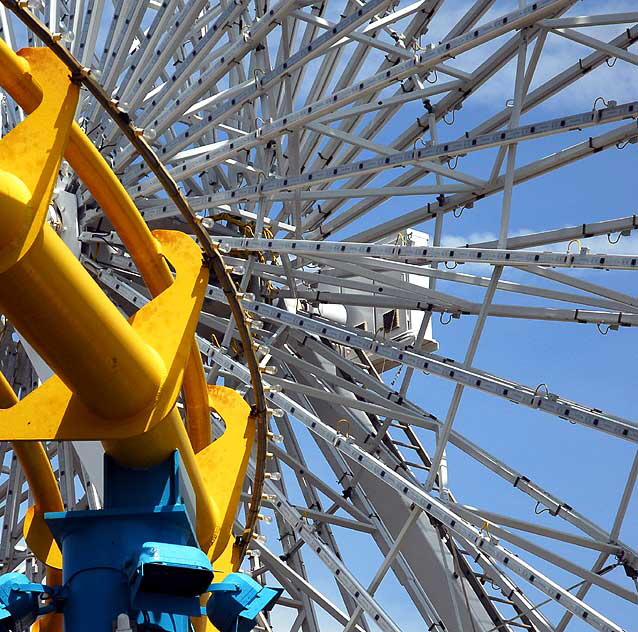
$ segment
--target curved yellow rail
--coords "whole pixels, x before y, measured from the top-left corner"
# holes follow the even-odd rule
[[[32,510],[40,516],[47,512],[55,512],[64,510],[62,498],[48,457],[42,444],[36,441],[12,442],[12,448],[20,462],[31,491],[35,505]],[[18,403],[18,398],[2,373],[0,373],[0,409],[9,408]],[[40,632],[60,632],[62,628],[62,620],[60,615],[48,615],[38,622]],[[61,570],[52,566],[47,566],[46,580],[49,585],[59,585],[62,580]]]

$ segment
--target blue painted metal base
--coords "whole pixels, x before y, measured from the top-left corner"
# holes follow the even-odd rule
[[[120,466],[109,457],[105,456],[105,506],[102,510],[47,513],[45,518],[62,550],[63,568],[64,632],[112,632],[118,614],[125,613],[138,624],[138,630],[163,630],[167,632],[189,632],[189,616],[200,616],[199,595],[206,591],[212,579],[212,570],[205,554],[197,548],[192,521],[180,492],[180,472],[178,456],[175,452],[165,463],[147,470],[133,470]]]

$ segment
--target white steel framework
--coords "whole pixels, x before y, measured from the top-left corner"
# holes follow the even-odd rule
[[[41,44],[19,18],[26,10],[43,22],[96,80],[157,152],[224,255],[250,315],[271,412],[268,470],[259,529],[243,568],[260,581],[280,584],[286,592],[261,628],[292,632],[344,631],[555,632],[593,628],[606,632],[630,629],[638,614],[637,429],[631,391],[638,319],[635,165],[638,136],[638,17],[633,1],[602,3],[591,0],[272,0],[1,0],[0,34],[14,49]],[[49,219],[120,308],[130,314],[150,297],[121,240],[78,177],[64,163]],[[83,91],[76,119],[116,171],[151,228],[190,230],[157,178],[90,92]],[[209,286],[197,336],[209,381],[224,383],[252,396],[241,343],[220,287]],[[36,579],[43,574],[20,536],[30,491],[9,444],[0,445],[0,562],[5,572],[21,566]],[[92,444],[51,443],[47,446],[67,508],[100,506],[100,447]],[[2,316],[0,366],[21,397],[49,376],[48,369]],[[2,134],[15,127],[24,114],[6,94],[0,106]],[[236,528],[241,529],[251,498],[252,461]],[[600,209],[600,188],[614,202]],[[610,335],[608,358],[598,334]]]

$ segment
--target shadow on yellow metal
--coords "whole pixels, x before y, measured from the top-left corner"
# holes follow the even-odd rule
[[[46,512],[41,512],[37,506],[31,506],[27,511],[24,518],[23,531],[24,538],[33,554],[49,568],[60,570],[62,569],[62,554],[56,542],[53,538],[51,532],[44,519],[43,514]],[[65,511],[61,507],[55,511]]]
[[[35,111],[1,140],[2,150],[0,154],[0,221],[3,227],[0,239],[0,271],[4,271],[25,255],[39,235],[47,212],[49,201],[59,169],[60,159],[66,145],[78,98],[79,88],[68,80],[68,72],[62,69],[59,61],[45,49],[27,49],[22,52],[22,67],[42,82],[49,81],[48,87]],[[63,81],[55,81],[60,76]]]
[[[195,456],[207,489],[215,489],[215,499],[219,507],[225,508],[221,512],[221,519],[216,528],[214,547],[210,551],[211,562],[217,560],[223,552],[232,533],[232,529],[240,499],[241,490],[255,434],[255,427],[250,415],[250,407],[236,391],[222,386],[209,385],[210,407],[215,410],[224,421],[226,427],[224,433],[216,440]]]

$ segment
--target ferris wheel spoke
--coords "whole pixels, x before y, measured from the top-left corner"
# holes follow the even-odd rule
[[[216,59],[197,81],[197,89],[191,89],[186,95],[182,94],[173,107],[164,114],[157,118],[155,113],[162,110],[169,105],[179,83],[172,83],[170,89],[164,92],[160,98],[151,102],[152,110],[142,118],[142,127],[152,127],[161,133],[180,118],[198,99],[207,90],[214,86],[232,67],[233,62],[241,60],[243,56],[257,46],[261,39],[266,37],[275,26],[277,21],[294,6],[293,0],[281,0],[267,11],[264,15],[247,28],[247,37],[228,45],[220,51]]]
[[[507,624],[511,629],[518,622],[546,632],[553,632],[554,628],[548,620],[530,600],[508,574],[506,574],[499,568],[471,542],[457,537],[458,541],[462,544],[465,556],[470,556],[481,571],[480,580],[487,582],[500,589],[501,597],[494,595],[487,597],[490,601],[498,604],[503,603],[513,609],[516,615],[505,619],[502,627],[495,624],[494,628],[503,629]]]
[[[189,22],[183,21],[178,17],[174,20],[180,25],[168,43],[161,42],[161,46],[156,49],[153,65],[150,69],[138,62],[136,71],[139,75],[143,73],[142,83],[131,95],[126,93],[124,98],[130,98],[133,111],[139,107],[150,107],[159,112],[175,95],[184,82],[190,81],[191,76],[195,74],[203,58],[211,53],[222,39],[224,35],[246,8],[248,0],[241,1],[229,3],[228,7],[219,13],[212,25],[206,30],[206,34],[197,40],[191,53],[179,63],[175,65],[169,80],[161,78],[165,66],[173,56],[175,48],[182,40],[181,36]],[[125,148],[117,157],[116,169],[123,168],[135,155],[129,148]],[[113,124],[109,123],[106,134],[110,143],[118,132]],[[152,85],[159,79],[160,84],[157,88]],[[156,134],[162,135],[163,130],[156,130]],[[216,51],[216,57],[220,56],[222,52]],[[153,96],[149,99],[151,92]]]
[[[474,77],[468,76],[460,88],[449,94],[447,100],[454,102],[446,104],[439,114],[440,117],[449,109],[460,107],[461,102],[477,87]],[[490,72],[495,72],[506,63],[515,50],[511,42],[501,48],[500,54],[492,56],[490,67]],[[476,20],[482,15],[482,11],[474,12],[470,11],[466,15],[470,19],[457,23],[457,29],[452,31],[446,36],[446,40],[452,39],[473,27]],[[412,126],[401,136],[392,143],[402,148],[418,139],[423,133],[419,121],[417,127]],[[392,112],[380,112],[375,119],[366,127],[366,132],[378,133],[382,125],[386,123],[389,115],[397,111],[395,107]],[[397,95],[423,87],[418,74],[407,77]],[[340,161],[352,160],[357,155],[351,151],[343,157]],[[325,150],[330,157],[335,153],[334,143]],[[408,30],[405,38],[410,32],[410,36],[415,42],[420,30],[412,33]],[[348,121],[346,129],[352,128],[360,119]],[[387,59],[379,69],[379,73],[388,67]],[[518,35],[513,38],[512,42],[518,42]],[[480,81],[485,81],[486,76],[481,76]],[[310,150],[306,153],[306,159],[310,154]],[[420,74],[427,75],[429,71]],[[315,143],[318,139],[315,134]],[[367,98],[371,99],[373,95]]]
[[[306,332],[320,335],[339,343],[345,343],[349,346],[373,353],[412,367],[493,395],[499,396],[525,406],[547,412],[632,441],[638,441],[638,429],[632,422],[599,412],[591,408],[570,402],[552,394],[546,394],[480,371],[475,368],[468,369],[451,361],[438,358],[431,354],[422,354],[402,349],[361,334],[355,330],[343,326],[339,327],[286,311],[266,304],[244,299],[243,304],[246,309],[260,317],[280,323],[303,328]],[[217,289],[212,287],[207,296],[221,298]]]
[[[263,545],[257,544],[259,550],[268,564],[274,568],[276,573],[289,581],[305,594],[309,595],[312,600],[326,612],[336,621],[342,625],[348,622],[349,617],[325,596],[316,589],[302,577],[293,571],[272,552]],[[356,626],[357,632],[363,632],[363,628]]]
[[[500,27],[492,24],[486,25],[482,28],[478,27],[468,39],[471,40],[468,45],[464,36],[458,37],[426,53],[421,53],[418,57],[418,64],[416,59],[397,64],[389,70],[360,81],[357,85],[339,90],[332,95],[280,119],[264,126],[259,131],[259,135],[253,134],[249,136],[250,142],[236,143],[229,141],[224,142],[231,154],[243,149],[247,149],[281,131],[285,128],[292,128],[308,120],[313,120],[319,114],[327,113],[360,98],[370,92],[378,90],[391,83],[413,73],[417,67],[424,70],[430,67],[443,57],[453,56],[457,51],[461,52],[499,35],[518,26],[518,20],[531,19],[525,14],[521,15],[517,12],[503,18]],[[163,128],[157,120],[152,125],[158,132]],[[214,153],[219,160],[220,149]],[[562,4],[555,1],[553,3],[548,0],[547,4]],[[188,102],[184,107],[193,104]],[[148,125],[143,123],[144,128]]]
[[[628,124],[594,137],[541,159],[519,167],[514,172],[514,181],[515,185],[596,153],[600,151],[614,147],[619,143],[635,137],[637,128],[634,124]],[[504,178],[500,175],[495,183],[469,196],[461,194],[450,197],[441,204],[432,203],[377,226],[347,237],[347,241],[360,242],[373,241],[406,228],[435,217],[439,213],[445,213],[474,203],[478,197],[483,198],[502,191]],[[337,217],[332,224],[328,222],[321,230],[322,235],[327,236],[336,230],[343,228],[344,222]],[[313,238],[312,232],[308,237]]]
[[[609,291],[599,286],[599,292],[610,296],[599,298],[583,294],[543,288],[510,281],[500,280],[497,285],[498,290],[575,304],[598,307],[609,310],[620,310],[624,312],[635,312],[636,302],[631,296]],[[358,266],[360,275],[376,281],[378,273],[394,271],[467,285],[487,287],[490,279],[484,276],[423,267],[418,265],[383,259],[352,257],[350,261]],[[283,274],[282,269],[275,265],[256,264],[254,274],[263,273],[258,276],[280,281],[278,274]],[[329,276],[302,272],[297,270],[293,274],[295,278],[310,281],[321,281],[327,285],[331,285]],[[567,286],[571,277],[560,277],[550,278]],[[325,257],[322,262],[332,267],[337,265],[335,261]],[[349,282],[336,277],[340,287],[347,287]],[[543,275],[548,269],[535,267],[533,269]],[[348,260],[345,256],[340,256],[339,264]],[[528,273],[533,267],[522,267]],[[585,290],[585,286],[578,283],[579,288]],[[597,287],[592,283],[592,288]]]
[[[463,263],[482,263],[487,265],[518,266],[516,267],[542,266],[562,268],[597,268],[605,270],[637,270],[638,261],[634,261],[633,255],[615,255],[602,253],[590,254],[587,250],[574,253],[528,250],[510,250],[503,248],[482,248],[426,246],[406,246],[399,244],[372,244],[351,242],[256,238],[239,238],[228,237],[219,239],[219,244],[228,249],[266,252],[287,253],[313,257],[319,260],[330,260],[335,264],[343,258],[357,261],[361,258],[371,259],[376,257],[403,262],[434,263],[442,262]],[[380,275],[379,279],[397,287],[406,286],[410,284]],[[343,269],[354,273],[352,266],[344,262]],[[428,289],[424,287],[424,296],[429,295]]]
[[[262,90],[266,90],[272,87],[275,83],[284,79],[288,74],[292,73],[329,48],[337,41],[351,30],[356,28],[371,17],[375,13],[387,6],[389,0],[372,0],[342,20],[324,34],[308,43],[305,49],[294,54],[285,56],[285,61],[267,73],[255,78],[255,86],[249,86],[234,96],[231,101],[222,103],[212,110],[210,124],[216,125],[250,101],[254,100]]]
[[[584,516],[575,511],[569,504],[545,490],[535,482],[503,463],[468,440],[457,432],[451,431],[449,441],[492,471],[512,484],[514,488],[530,496],[537,504],[541,504],[549,510],[552,515],[561,517],[580,529],[590,537],[603,544],[612,541],[617,541],[617,536],[609,533],[594,524]],[[634,558],[636,554],[625,544],[620,543],[616,545],[622,548],[621,558],[626,556],[630,560]],[[223,362],[223,358],[209,346],[208,353],[217,361]],[[232,366],[234,370],[239,370],[238,364],[229,364],[226,359],[226,366]],[[300,392],[298,387],[289,392]],[[391,412],[393,417],[400,417],[395,412]],[[403,405],[409,405],[408,401]]]
[[[621,528],[627,512],[628,504],[635,488],[636,482],[638,478],[638,452],[637,452],[632,464],[623,492],[622,498],[617,509],[612,528],[610,538],[617,538],[620,533]],[[596,561],[591,570],[591,571],[599,574],[608,558],[608,554],[601,554]],[[576,596],[583,600],[592,586],[591,582],[585,581],[579,588]],[[557,626],[557,630],[564,630],[568,624],[572,615],[566,612],[561,619]],[[623,559],[623,556],[618,559]]]
[[[521,548],[538,557],[543,559],[558,567],[563,569],[580,578],[585,579],[595,585],[602,587],[611,592],[633,603],[638,603],[638,597],[634,591],[628,590],[585,569],[571,563],[563,557],[556,555],[532,542],[499,526],[490,523],[489,530],[494,536],[507,541],[512,545]],[[464,509],[459,509],[458,514],[467,518],[470,512]]]
[[[463,537],[469,538],[498,561],[527,581],[531,581],[540,590],[567,609],[578,614],[594,627],[602,629],[616,629],[615,625],[590,607],[585,605],[566,591],[498,544],[494,544],[491,539],[483,537],[460,518],[421,489],[415,486],[341,435],[330,428],[309,412],[298,410],[298,405],[294,405],[285,395],[271,393],[268,397],[325,439],[354,461],[360,464],[369,471],[379,473],[384,472],[381,478],[395,489],[400,491],[425,511]],[[239,365],[227,365],[235,368],[234,375],[240,379]]]
[[[465,505],[459,506],[455,504],[455,509],[469,521],[475,525],[481,527],[487,522],[490,530],[492,524],[513,528],[519,531],[541,535],[548,538],[613,555],[622,556],[622,548],[604,541],[574,535],[570,533],[547,527],[494,512],[487,509],[473,507]],[[498,531],[494,531],[495,535],[499,535]],[[507,540],[507,534],[502,538]]]
[[[140,41],[138,48],[131,61],[126,63],[127,68],[119,82],[122,87],[119,96],[121,101],[128,103],[132,111],[136,110],[144,96],[148,94],[149,89],[161,74],[170,58],[174,56],[179,59],[182,54],[179,49],[188,39],[193,24],[208,2],[204,0],[189,3],[180,8],[179,3],[172,2],[164,9],[156,13],[153,23],[148,30],[148,35]],[[185,59],[180,63],[186,63]]]
[[[567,70],[560,73],[530,93],[524,100],[523,111],[529,110],[562,89],[571,82],[584,76],[587,72],[603,63],[609,57],[602,53],[595,53],[580,61]],[[473,130],[470,134],[487,133],[496,129],[501,125],[505,123],[510,113],[508,107],[501,112]],[[638,27],[634,27],[611,41],[616,45],[626,47],[638,39]],[[417,126],[413,128],[407,138],[419,137],[429,124],[427,119],[423,122],[419,119]],[[403,174],[399,177],[401,181],[409,183],[413,181],[420,175],[424,175],[427,171],[414,169],[408,174]],[[362,187],[370,176],[364,176],[353,182],[352,186]],[[332,214],[337,206],[333,203],[327,205],[323,213]],[[378,199],[360,204],[360,207],[371,206],[383,200]],[[446,104],[445,108],[439,106],[437,110],[441,116],[450,109],[450,105]],[[475,88],[469,84],[463,92],[470,92]],[[489,63],[488,68],[493,67]],[[323,218],[319,215],[318,220]],[[395,141],[396,145],[400,141]]]
[[[381,629],[398,631],[399,629],[389,616],[376,602],[323,541],[317,537],[304,520],[301,515],[279,492],[277,487],[267,482],[265,489],[266,493],[274,497],[273,504],[275,509],[295,531],[298,536],[302,538],[325,565],[336,575],[336,579],[376,622]]]
[[[261,520],[243,568],[260,582],[276,581],[287,592],[262,628],[309,632],[330,628],[371,632],[426,626],[432,632],[562,632],[586,623],[603,632],[620,632],[628,603],[637,603],[633,583],[638,557],[626,526],[636,485],[638,428],[622,398],[611,397],[626,369],[623,352],[638,323],[638,303],[630,286],[638,255],[634,247],[635,215],[613,218],[612,208],[629,203],[622,186],[626,157],[603,149],[626,148],[628,159],[638,137],[638,103],[631,91],[638,31],[636,11],[578,16],[575,0],[508,3],[488,0],[454,3],[441,0],[211,1],[35,0],[26,9],[38,17],[97,80],[167,166],[221,254],[240,292],[273,414]],[[65,163],[54,194],[50,223],[66,241],[78,208],[80,261],[122,312],[131,315],[151,298],[134,261],[87,188]],[[192,233],[149,169],[105,110],[84,90],[77,113],[78,122],[121,177],[149,227]],[[599,498],[576,493],[561,479],[570,459],[557,459],[551,448],[571,426],[537,418],[528,454],[507,447],[525,430],[525,411],[500,404],[494,396],[587,428],[572,428],[585,459],[593,442],[603,442],[590,474],[629,463],[609,495],[619,497],[612,526],[607,525]],[[210,283],[196,333],[208,381],[235,389],[250,403],[252,394],[238,329],[219,287]],[[4,571],[24,568],[32,581],[42,581],[44,569],[23,544],[23,516],[32,498],[9,443],[0,445],[0,553]],[[99,508],[101,490],[84,447],[50,441],[45,447],[69,509]],[[21,398],[36,386],[38,378],[12,326],[0,320],[0,366]],[[600,355],[605,348],[613,359],[590,394],[619,415],[557,396],[555,390],[586,401],[573,379],[585,380],[588,353]],[[0,4],[0,36],[14,49],[42,43]],[[579,365],[562,374],[553,367],[569,348],[552,342],[563,332],[578,348]],[[252,459],[236,519],[237,534],[245,528],[256,469]],[[5,96],[0,104],[3,135],[26,116],[15,100]],[[467,426],[486,406],[487,424],[507,423],[501,437],[484,432],[477,441]],[[525,332],[547,336],[553,344],[532,346]],[[586,198],[602,181],[610,199]],[[461,393],[477,400],[469,416]],[[479,340],[489,358],[474,362]],[[218,417],[211,416],[215,437],[224,430]],[[512,365],[513,344],[526,362]],[[482,332],[485,324],[499,332],[498,341]],[[573,197],[559,205],[557,188]]]
[[[254,199],[274,191],[287,190],[344,179],[355,173],[377,173],[386,169],[404,166],[424,160],[468,154],[476,151],[586,128],[621,121],[628,118],[638,118],[638,101],[590,112],[583,112],[513,128],[509,130],[471,137],[451,142],[443,142],[430,147],[397,152],[374,145],[376,149],[386,154],[384,158],[371,158],[286,178],[267,178],[257,186],[234,189],[216,194],[212,199],[212,204],[232,203]],[[252,148],[265,140],[254,135],[248,135],[234,141],[224,141],[225,148],[211,149],[200,158],[192,158],[190,151],[187,162],[171,170],[171,175],[179,180],[197,173],[234,155],[240,150]],[[133,192],[135,196],[147,196],[159,191],[160,184],[151,179],[136,187]],[[636,129],[635,124],[618,128],[630,132]],[[280,132],[289,120],[283,117]],[[505,177],[500,175],[499,181]]]

